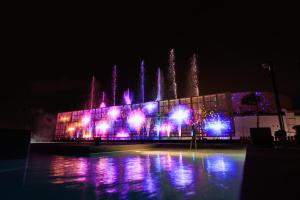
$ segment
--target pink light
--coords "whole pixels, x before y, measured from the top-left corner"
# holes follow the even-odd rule
[[[128,118],[128,122],[131,127],[139,131],[139,130],[141,127],[145,122],[145,116],[143,112],[139,110],[134,110],[130,112]]]
[[[100,105],[100,108],[105,108],[106,106],[106,105],[103,101]]]
[[[157,136],[159,136],[159,133],[166,133],[167,136],[170,136],[170,134],[173,129],[173,128],[172,124],[171,124],[167,122],[166,123],[160,124],[156,124],[155,129],[157,133]]]
[[[121,137],[119,138],[125,137],[129,137],[129,133],[125,131],[122,129],[116,134],[116,137]]]
[[[171,124],[167,123],[163,124],[162,124],[161,128],[161,132],[166,132],[168,137],[169,137],[171,132],[173,128]]]
[[[81,121],[83,126],[84,125],[85,126],[89,124],[91,120],[91,117],[89,115],[85,115],[82,119]]]
[[[109,113],[107,113],[110,119],[115,120],[120,116],[120,109],[117,107],[111,107],[108,112]]]
[[[98,122],[96,126],[96,131],[100,133],[101,134],[106,134],[108,130],[110,127],[109,123],[105,120],[102,120]]]

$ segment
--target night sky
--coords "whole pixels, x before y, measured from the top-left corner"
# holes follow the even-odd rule
[[[131,88],[134,92],[134,97],[138,97],[138,79],[139,65],[142,59],[145,61],[146,73],[146,100],[154,100],[155,92],[155,75],[157,67],[161,67],[166,74],[168,63],[168,53],[171,48],[175,48],[179,97],[188,96],[187,91],[189,60],[193,53],[197,53],[199,58],[200,95],[226,91],[271,90],[271,83],[266,74],[260,67],[261,63],[270,60],[274,63],[280,92],[292,96],[295,109],[300,109],[300,86],[299,82],[300,70],[300,32],[298,6],[290,4],[260,3],[254,4],[238,3],[200,3],[196,1],[163,1],[156,3],[149,1],[138,1],[129,3],[125,1],[115,2],[109,4],[103,3],[96,5],[54,5],[28,4],[8,9],[1,13],[1,126],[11,126],[11,121],[22,120],[27,113],[38,109],[47,112],[55,113],[60,111],[77,110],[83,108],[87,100],[91,76],[95,75],[99,85],[99,92],[105,90],[109,99],[111,95],[111,76],[113,65],[118,65],[118,92],[119,98],[124,89]]]

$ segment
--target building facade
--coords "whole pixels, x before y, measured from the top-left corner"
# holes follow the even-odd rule
[[[96,108],[85,110],[58,113],[54,140],[73,140],[77,139],[90,140],[101,137],[102,140],[135,140],[146,139],[153,140],[176,139],[189,139],[194,134],[200,134],[204,137],[211,138],[237,138],[248,135],[251,127],[256,126],[252,121],[256,122],[255,111],[254,106],[241,105],[241,99],[251,92],[243,92],[239,93],[221,93],[187,98],[183,98],[149,102],[139,104],[135,104]],[[264,92],[255,93],[262,98],[259,105],[260,118],[262,126],[270,126],[273,133],[276,128],[275,106],[272,97],[272,93]],[[287,109],[291,108],[290,102],[287,97],[281,96],[282,102],[282,107]],[[289,124],[286,120],[288,131],[292,133]]]

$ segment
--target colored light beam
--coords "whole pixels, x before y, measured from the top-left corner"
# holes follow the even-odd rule
[[[101,102],[100,107],[101,108],[105,108],[106,106],[107,105],[103,102]]]
[[[96,127],[96,132],[101,134],[102,136],[102,134],[106,134],[108,130],[110,127],[109,123],[105,120],[100,120],[102,121],[97,122]]]
[[[111,120],[115,120],[119,117],[121,112],[120,113],[120,109],[117,107],[111,107],[108,111],[107,116],[108,114],[108,116]]]
[[[217,115],[216,117],[211,117],[213,118],[209,119],[205,122],[204,129],[206,131],[209,133],[213,134],[215,136],[220,136],[224,133],[227,133],[231,131],[231,125],[230,121]]]
[[[177,123],[175,124],[181,124],[189,120],[190,116],[190,111],[187,107],[180,105],[178,106],[177,106],[171,111],[170,118],[173,121]]]
[[[132,100],[131,101],[130,93],[129,89],[125,91],[123,97],[125,104],[127,105],[131,104]]]
[[[147,114],[151,114],[155,112],[156,110],[157,112],[157,102],[147,102],[146,104],[145,102],[143,109],[145,110]]]
[[[81,121],[82,125],[85,126],[86,126],[90,123],[91,119],[90,115],[87,115],[83,116],[83,117]]]
[[[188,121],[190,117],[190,110],[186,106],[178,105],[172,110],[169,118],[173,121],[178,125],[178,131],[180,137],[181,135],[181,126],[183,123]]]
[[[75,130],[75,127],[71,126],[67,128],[67,132],[71,134],[73,134]]]
[[[71,118],[67,116],[64,116],[60,117],[59,121],[65,123],[69,121],[70,119]]]
[[[138,134],[140,133],[140,129],[145,122],[145,114],[140,110],[134,110],[130,112],[128,116],[128,122],[130,127],[136,130],[137,130]]]
[[[118,132],[117,131],[116,137],[121,138],[125,137],[129,137],[129,133],[122,129]]]
[[[167,122],[161,124],[157,123],[154,128],[154,129],[157,133],[157,136],[161,135],[159,134],[162,133],[167,133],[165,134],[169,137],[171,132],[173,129],[173,128],[172,124],[171,124]]]

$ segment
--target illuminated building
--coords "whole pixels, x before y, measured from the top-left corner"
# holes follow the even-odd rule
[[[202,133],[203,137],[212,138],[237,138],[249,135],[249,128],[255,126],[252,122],[255,118],[254,107],[241,105],[241,99],[244,95],[249,93],[245,92],[243,93],[223,93],[194,97],[165,100],[126,105],[101,107],[88,110],[83,110],[68,112],[58,113],[55,136],[55,140],[69,140],[78,139],[91,140],[95,137],[101,137],[102,140],[133,140],[146,139],[153,140],[176,139],[190,139],[194,121],[199,118],[202,120],[201,126],[196,130],[196,134]],[[262,92],[263,100],[260,104],[261,120],[262,127],[269,126],[273,133],[276,129],[276,116],[273,120],[275,108],[271,93],[266,92]],[[288,98],[283,97],[283,107],[289,109],[290,105]],[[212,113],[204,119],[201,119],[201,113],[204,111]],[[291,129],[288,125],[286,129]]]

